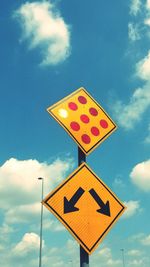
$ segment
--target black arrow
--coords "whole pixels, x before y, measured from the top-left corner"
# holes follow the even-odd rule
[[[110,213],[110,208],[109,201],[106,202],[106,205],[95,191],[94,189],[90,189],[89,192],[95,200],[100,207],[101,208],[96,211],[107,216],[111,216]]]
[[[79,210],[79,208],[76,208],[75,205],[85,191],[80,187],[75,193],[70,200],[66,200],[68,199],[65,197],[64,198],[64,213],[74,212],[75,211]]]

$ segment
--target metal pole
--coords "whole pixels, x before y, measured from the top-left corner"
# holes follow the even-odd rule
[[[122,253],[123,266],[124,267],[125,267],[125,263],[124,254],[124,249],[121,249]]]
[[[80,267],[89,267],[89,256],[87,252],[86,252],[82,246],[80,246]],[[84,162],[86,162],[86,156],[82,150],[78,147],[78,166],[79,166]]]
[[[39,257],[39,267],[43,266],[42,265],[42,235],[43,221],[43,206],[41,202],[41,215],[40,226],[40,242]],[[41,201],[43,200],[43,194],[44,182],[44,178],[39,177],[39,178],[37,179],[42,181],[42,188],[41,197]]]

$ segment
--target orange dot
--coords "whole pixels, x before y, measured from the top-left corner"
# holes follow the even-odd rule
[[[108,128],[108,124],[106,120],[102,119],[101,121],[100,119],[100,126],[105,129]]]
[[[91,141],[90,137],[86,134],[83,134],[81,137],[83,142],[86,144],[89,144]]]

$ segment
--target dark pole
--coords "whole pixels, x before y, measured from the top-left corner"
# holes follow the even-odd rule
[[[43,266],[42,265],[42,235],[43,221],[43,206],[41,202],[41,215],[40,226],[40,242],[39,257],[39,267]],[[44,178],[39,177],[39,178],[37,179],[42,181],[42,188],[41,197],[41,201],[43,200],[43,194],[44,182]]]
[[[80,267],[89,267],[89,257],[88,253],[83,249],[85,248],[82,248],[81,244],[80,247]],[[78,147],[78,166],[79,166],[84,162],[86,162],[86,156],[82,150]]]
[[[124,249],[121,249],[122,253],[123,266],[124,267],[125,267],[125,263],[124,254]]]

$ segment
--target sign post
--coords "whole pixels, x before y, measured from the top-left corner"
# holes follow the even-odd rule
[[[89,267],[89,255],[80,244],[80,267]],[[78,149],[78,166],[79,166],[84,162],[86,162],[86,155],[84,153],[80,148],[79,146]]]
[[[101,178],[98,177],[86,163],[86,155],[88,155],[100,144],[116,130],[117,126],[103,109],[84,88],[79,88],[79,89],[50,107],[47,110],[52,117],[63,127],[78,145],[78,168],[67,178],[45,197],[42,203],[47,209],[55,215],[73,236],[77,240],[80,245],[80,267],[89,267],[89,256],[96,248],[125,210],[125,206],[104,182]]]

